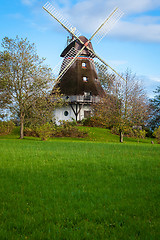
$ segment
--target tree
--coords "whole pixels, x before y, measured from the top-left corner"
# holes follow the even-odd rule
[[[160,87],[159,85],[155,91],[154,90],[155,95],[153,99],[150,100],[151,115],[150,118],[149,125],[153,131],[156,127],[157,129],[160,125]]]
[[[138,131],[138,128],[141,132],[141,127],[139,126],[143,126],[146,124],[148,117],[148,100],[142,85],[140,81],[137,79],[136,75],[131,72],[128,68],[123,75],[123,79],[114,77],[111,74],[112,83],[108,89],[107,87],[107,92],[105,100],[100,101],[98,105],[94,107],[94,112],[95,116],[99,116],[104,120],[108,122],[108,127],[113,128],[113,132],[120,135],[120,142],[123,142],[123,136],[126,132],[130,132],[133,136],[133,133]],[[137,131],[132,131],[132,127],[136,126]],[[106,79],[103,78],[103,82],[104,81],[108,80]],[[136,134],[137,136],[140,134]]]
[[[156,129],[155,130],[153,134],[153,136],[155,136],[157,140],[157,141],[160,145],[160,126]]]
[[[4,109],[9,109],[12,114],[20,118],[20,138],[22,139],[24,136],[24,125],[25,117],[34,113],[42,113],[38,115],[42,117],[44,115],[48,118],[52,112],[56,104],[56,101],[51,99],[50,91],[53,86],[54,79],[51,70],[48,66],[44,64],[44,58],[40,59],[38,55],[34,44],[30,44],[28,40],[17,37],[15,39],[11,39],[6,36],[2,41],[2,46],[4,50],[0,52],[0,91],[1,107]],[[47,107],[49,107],[49,112],[47,108]]]

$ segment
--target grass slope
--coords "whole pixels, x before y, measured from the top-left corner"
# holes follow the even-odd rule
[[[51,141],[45,142],[34,140],[0,139],[0,187],[1,191],[0,198],[0,239],[14,240],[21,239],[54,239],[58,240],[83,239],[87,240],[112,239],[123,240],[136,239],[155,240],[159,239],[160,233],[159,223],[160,221],[160,205],[159,201],[160,195],[160,149],[159,145],[139,144],[125,144],[58,141]]]
[[[72,138],[68,137],[52,138],[48,139],[51,141],[62,141],[87,142],[96,142],[115,143],[119,143],[119,136],[111,133],[109,129],[98,128],[94,127],[85,127],[79,126],[78,129],[87,131],[88,133],[88,137],[84,138]],[[130,138],[124,137],[124,143],[147,143],[151,144],[151,141],[153,141],[156,143],[157,143],[156,139],[150,138],[140,139]],[[12,134],[8,135],[0,136],[0,139],[18,139],[20,135],[20,129],[21,128],[17,127],[13,130]],[[39,138],[29,137],[25,137],[25,139],[35,140],[36,141],[41,139]]]

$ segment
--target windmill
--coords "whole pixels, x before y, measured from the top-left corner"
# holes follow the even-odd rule
[[[120,19],[123,14],[120,9],[116,8],[114,10],[110,15],[100,26],[90,38],[88,39],[80,34],[78,30],[74,27],[48,2],[42,8],[48,13],[64,28],[68,31],[71,36],[71,39],[68,38],[67,42],[67,46],[60,55],[63,59],[60,70],[56,79],[56,84],[53,88],[59,88],[64,97],[68,103],[68,105],[59,109],[56,109],[54,113],[57,121],[62,120],[81,120],[90,116],[91,112],[91,104],[99,102],[100,98],[105,96],[105,93],[99,81],[95,66],[94,59],[100,61],[101,65],[111,69],[115,74],[122,78],[116,71],[101,58],[95,52],[92,45],[91,40],[94,38],[99,42],[111,29],[116,22]]]

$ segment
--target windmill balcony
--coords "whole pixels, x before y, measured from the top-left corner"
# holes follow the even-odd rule
[[[66,102],[73,103],[98,103],[100,101],[100,97],[98,96],[93,96],[85,94],[83,95],[78,95],[64,96],[64,100],[66,100]]]

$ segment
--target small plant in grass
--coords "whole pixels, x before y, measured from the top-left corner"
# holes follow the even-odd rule
[[[0,121],[0,135],[7,135],[11,133],[15,126],[15,124],[11,121]]]
[[[156,137],[158,143],[160,144],[160,125],[159,128],[154,131],[153,136]]]
[[[46,123],[42,125],[41,125],[36,128],[36,132],[39,136],[41,139],[41,140],[46,141],[53,133],[55,129],[55,125],[51,123]]]

